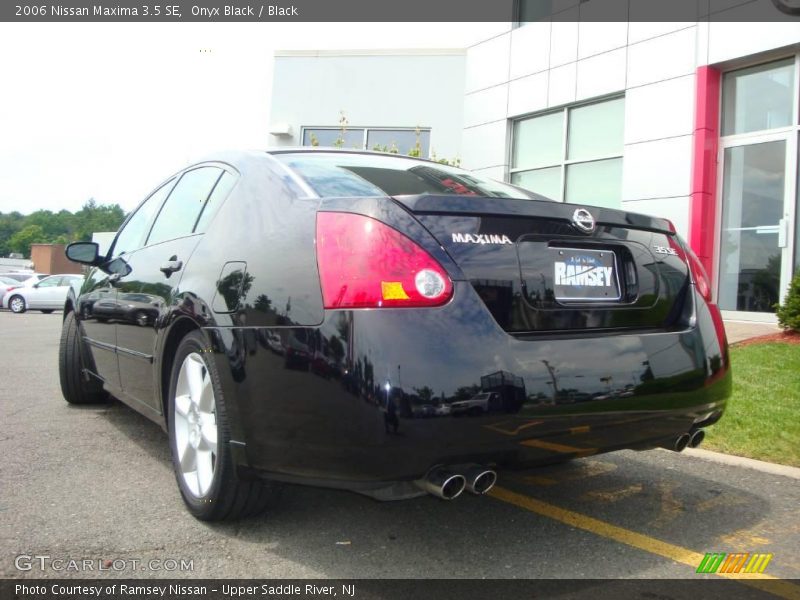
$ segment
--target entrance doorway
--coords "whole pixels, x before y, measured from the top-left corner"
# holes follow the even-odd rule
[[[721,180],[721,212],[717,278],[718,302],[726,317],[750,320],[774,321],[775,304],[782,300],[795,267],[798,145],[797,57],[724,74],[722,132],[720,148]]]

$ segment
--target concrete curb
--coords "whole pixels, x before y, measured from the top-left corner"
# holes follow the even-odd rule
[[[775,475],[788,477],[800,480],[800,468],[793,467],[742,457],[696,448],[686,448],[683,452],[683,454],[712,462],[733,466],[747,468]]]

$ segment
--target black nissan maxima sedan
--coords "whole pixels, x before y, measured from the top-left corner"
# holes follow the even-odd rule
[[[721,318],[699,260],[667,220],[619,210],[554,202],[529,191],[439,163],[379,153],[309,149],[224,154],[170,176],[126,218],[106,256],[92,242],[69,245],[68,258],[92,266],[81,291],[71,293],[65,305],[60,352],[61,387],[68,403],[104,402],[109,393],[161,425],[168,432],[177,482],[190,513],[203,520],[235,518],[262,511],[276,481],[355,490],[385,500],[426,493],[451,500],[463,492],[486,493],[495,483],[498,469],[535,466],[618,449],[682,448],[701,443],[704,428],[721,418],[731,386],[727,344]],[[133,296],[147,297],[148,318],[127,318],[122,312],[98,311],[98,305],[114,306]]]

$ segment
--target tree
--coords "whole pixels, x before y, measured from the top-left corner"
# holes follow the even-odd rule
[[[800,331],[800,271],[793,276],[783,305],[775,305],[779,324],[782,328],[796,331]]]
[[[116,231],[124,220],[125,214],[119,205],[99,205],[91,198],[76,214],[63,209],[55,213],[48,210],[39,210],[25,216],[16,211],[6,214],[0,213],[0,256],[6,256],[11,252],[19,252],[27,256],[31,243],[68,243],[74,241],[90,241],[94,232],[105,231]],[[36,229],[26,229],[32,226]]]
[[[75,220],[77,223],[74,239],[84,241],[90,241],[93,232],[110,231],[116,231],[119,227],[124,219],[125,215],[120,206],[116,204],[112,205],[98,205],[94,199],[89,199],[75,215]]]
[[[416,139],[414,147],[411,148],[408,153],[408,156],[418,158],[420,158],[422,154],[421,139],[421,130],[418,125],[415,129],[415,139]]]
[[[345,355],[345,350],[343,345],[340,339],[336,336],[332,336],[328,341],[331,354],[336,362],[337,364],[341,362]]]
[[[10,244],[10,240],[13,235],[23,228],[25,216],[16,211],[6,214],[0,213],[0,256],[7,256],[11,251]]]
[[[48,210],[38,210],[25,217],[25,225],[37,225],[41,227],[48,243],[53,242],[58,236],[64,236],[71,240],[75,229],[75,215],[65,210],[54,213]]]
[[[339,118],[340,130],[339,135],[335,141],[334,140],[334,145],[336,148],[340,148],[344,146],[346,139],[348,120],[343,109],[340,112],[340,120]]]
[[[268,296],[264,294],[259,294],[254,303],[254,308],[260,312],[269,313],[273,312],[272,301]],[[250,286],[250,283],[247,283],[248,290]],[[248,275],[249,278],[253,276]]]
[[[420,400],[424,403],[429,403],[433,397],[434,393],[432,389],[428,386],[424,386],[420,388],[413,388],[414,392],[419,396]]]
[[[32,244],[39,243],[46,243],[46,237],[44,231],[40,225],[28,225],[13,235],[12,235],[8,243],[11,252],[17,252],[26,256],[30,256],[30,249]]]
[[[471,398],[475,395],[481,391],[481,387],[477,385],[470,386],[463,386],[458,388],[453,396],[457,400],[463,400]]]

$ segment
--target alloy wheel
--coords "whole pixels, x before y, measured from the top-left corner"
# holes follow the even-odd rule
[[[210,374],[202,357],[197,353],[190,353],[184,360],[180,369],[175,391],[174,414],[175,439],[181,476],[188,490],[197,498],[203,497],[208,493],[213,481],[217,459],[217,433],[216,406]]]
[[[18,296],[14,296],[9,303],[9,308],[15,313],[19,313],[25,311],[25,302],[22,298]]]

